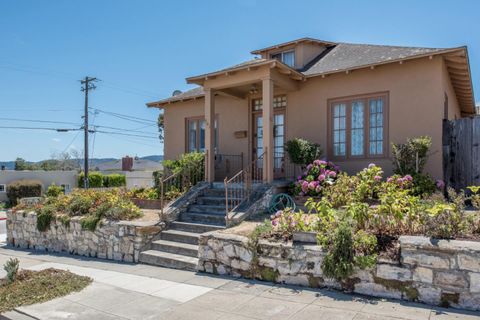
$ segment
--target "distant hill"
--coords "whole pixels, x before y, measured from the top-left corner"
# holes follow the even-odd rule
[[[91,166],[94,167],[100,164],[117,160],[117,158],[94,158],[90,159],[91,162]],[[163,155],[147,155],[149,156],[139,157],[139,159],[144,159],[159,162],[163,161]],[[15,166],[15,161],[0,161],[0,167],[4,165],[7,170],[14,170]],[[44,160],[36,162],[31,162],[27,161],[27,163],[32,164],[40,164],[45,161],[47,161],[48,160]],[[81,159],[82,165],[83,163],[83,159]]]

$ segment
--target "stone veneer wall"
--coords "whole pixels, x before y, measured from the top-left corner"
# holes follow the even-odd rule
[[[376,267],[370,270],[357,270],[351,278],[341,283],[323,277],[321,266],[325,253],[318,245],[312,245],[285,243],[276,243],[260,240],[255,250],[250,249],[252,245],[247,237],[216,231],[203,234],[199,242],[199,270],[204,272],[252,278],[295,285],[314,287],[329,287],[372,296],[417,301],[429,304],[476,310],[480,310],[480,242],[435,240],[422,237],[400,237],[401,252],[400,261],[378,261]]]
[[[58,221],[52,221],[49,230],[41,233],[37,228],[37,216],[35,212],[16,211],[18,212],[7,211],[7,243],[12,246],[21,248],[53,252],[66,252],[77,255],[127,262],[137,262],[141,251],[148,247],[152,240],[156,238],[164,226],[158,225],[158,221],[145,222],[139,221],[102,221],[100,226],[93,232],[81,228],[79,217],[72,217],[68,227]]]

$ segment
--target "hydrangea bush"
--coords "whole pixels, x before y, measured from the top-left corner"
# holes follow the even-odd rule
[[[293,188],[294,195],[305,196],[310,196],[314,197],[322,195],[323,190],[328,186],[333,184],[336,179],[339,172],[339,167],[332,163],[322,160],[316,160],[307,166],[305,171],[302,175],[298,176]]]

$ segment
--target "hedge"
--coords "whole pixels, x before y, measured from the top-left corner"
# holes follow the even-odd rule
[[[89,172],[88,177],[89,175],[89,187],[93,188],[110,187],[120,187],[126,185],[126,179],[125,175],[119,174],[113,174],[105,175],[99,172]],[[83,189],[84,183],[84,174],[83,172],[78,175],[78,187]]]
[[[19,199],[29,197],[40,197],[42,192],[42,183],[37,180],[18,180],[11,183],[7,186],[7,196],[11,205],[16,205]]]

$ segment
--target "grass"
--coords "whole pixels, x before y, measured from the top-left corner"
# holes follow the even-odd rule
[[[67,271],[50,268],[40,271],[35,271],[23,270],[18,273],[16,281],[8,285],[0,285],[0,313],[8,311],[21,306],[44,302],[60,297],[65,296],[71,293],[80,291],[93,282],[91,278],[77,275]]]

